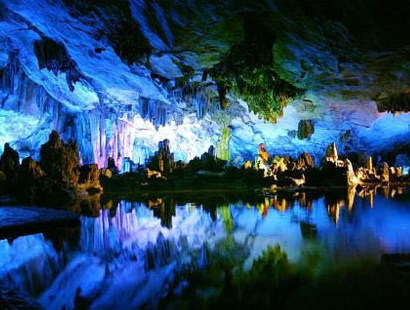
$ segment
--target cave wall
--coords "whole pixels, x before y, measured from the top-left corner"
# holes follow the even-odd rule
[[[101,167],[106,165],[108,157],[113,157],[120,168],[125,157],[141,164],[156,151],[159,141],[168,138],[176,159],[187,161],[202,154],[212,145],[238,165],[254,157],[259,143],[264,142],[271,154],[296,156],[303,152],[309,152],[319,161],[327,145],[335,140],[341,153],[380,154],[396,151],[409,152],[409,113],[390,113],[376,110],[375,97],[386,98],[386,87],[403,94],[410,70],[399,54],[375,54],[374,58],[360,52],[351,33],[351,22],[342,25],[343,18],[326,21],[322,27],[307,18],[317,7],[300,8],[306,16],[296,20],[287,17],[288,5],[268,3],[257,5],[245,0],[238,5],[231,1],[211,3],[199,0],[187,3],[160,1],[103,2],[0,0],[0,140],[0,153],[5,142],[9,142],[24,156],[37,156],[40,145],[45,142],[51,130],[57,130],[65,140],[77,141],[83,163],[98,163]],[[221,106],[219,82],[231,77],[241,65],[253,63],[251,56],[264,40],[245,27],[244,20],[251,24],[257,18],[264,18],[263,32],[272,37],[257,64],[274,73],[269,76],[281,82],[271,84],[280,91],[288,84],[303,90],[272,112],[268,103],[254,107],[243,101],[243,92],[225,89],[226,106]],[[301,121],[311,123],[315,130],[306,138],[298,133]],[[215,66],[222,65],[224,75],[213,76]],[[273,114],[269,121],[260,117],[267,108]],[[392,55],[397,56],[393,66],[385,67]],[[245,57],[238,57],[238,51],[246,51]],[[380,72],[387,73],[382,82]],[[394,100],[394,107],[402,102]]]

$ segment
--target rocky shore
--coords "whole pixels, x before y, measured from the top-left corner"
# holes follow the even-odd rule
[[[380,186],[408,187],[410,180],[409,175],[403,173],[403,167],[391,167],[384,161],[374,167],[372,157],[368,156],[362,165],[347,158],[340,157],[334,143],[328,147],[320,166],[315,167],[311,154],[303,153],[298,158],[270,156],[264,144],[260,144],[254,160],[245,162],[241,167],[234,166],[227,161],[219,159],[216,155],[215,148],[211,146],[207,152],[187,163],[175,160],[168,140],[161,141],[158,146],[158,150],[145,165],[137,165],[128,161],[128,172],[120,173],[113,159],[109,158],[106,168],[101,169],[96,165],[81,165],[77,145],[70,143],[66,144],[60,138],[56,131],[50,134],[49,141],[41,146],[39,163],[30,157],[24,158],[20,164],[19,154],[6,143],[0,162],[0,195],[9,194],[18,201],[34,205],[42,204],[63,206],[69,204],[92,205],[94,201],[99,201],[101,192],[112,195],[148,192],[209,192],[228,191],[251,192],[265,187],[272,191],[286,189],[348,187],[370,188]]]
[[[227,162],[216,157],[213,146],[199,158],[195,158],[186,164],[180,161],[175,162],[173,155],[170,151],[169,140],[160,141],[158,150],[145,167],[129,163],[130,171],[122,174],[103,173],[101,179],[104,190],[109,193],[116,192],[128,192],[158,190],[166,191],[185,190],[222,190],[253,190],[261,188],[280,189],[347,187],[372,188],[378,186],[408,186],[410,181],[409,175],[403,173],[403,167],[391,167],[385,162],[381,162],[377,167],[373,166],[372,157],[368,156],[364,161],[364,165],[339,156],[335,143],[330,144],[320,165],[315,167],[311,154],[303,153],[296,159],[289,157],[270,156],[264,144],[260,144],[254,160],[245,162],[241,167],[232,166]]]
[[[99,170],[97,165],[80,165],[80,161],[77,144],[67,144],[62,141],[55,130],[49,135],[49,141],[41,146],[39,163],[30,157],[24,158],[20,164],[19,154],[6,143],[0,161],[0,195],[8,194],[17,199],[19,202],[27,204],[41,204],[48,205],[67,204],[74,201],[86,199],[91,195],[103,192],[99,182]]]
[[[77,225],[79,225],[80,221],[78,214],[63,210],[56,210],[47,208],[31,207],[0,207],[0,238],[2,237],[19,236],[27,234],[32,234],[38,231],[43,231],[49,228],[62,227]]]

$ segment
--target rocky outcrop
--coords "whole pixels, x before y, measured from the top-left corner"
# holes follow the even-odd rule
[[[309,139],[313,134],[315,130],[314,124],[312,120],[300,120],[298,124],[298,129],[297,133],[298,139],[302,140],[305,139]]]
[[[343,160],[339,159],[337,148],[335,143],[333,143],[326,149],[326,155],[320,168],[319,169],[322,176],[324,182],[333,185],[343,185],[354,186],[358,184],[358,180],[355,174],[353,166],[350,160],[346,158]]]
[[[148,164],[148,168],[159,172],[164,175],[170,174],[175,168],[174,156],[170,151],[170,143],[168,139],[166,139],[158,143],[158,150],[155,154],[151,159],[150,163]]]
[[[41,168],[38,162],[37,162],[30,157],[28,157],[22,160],[22,164],[19,171],[18,178],[18,184],[19,188],[16,192],[22,193],[26,201],[34,204],[38,201],[41,201],[46,198],[49,188],[47,187],[51,186],[47,180],[45,172]]]
[[[270,166],[269,159],[269,155],[266,149],[266,148],[265,144],[261,143],[260,143],[258,147],[258,153],[257,157],[255,161],[255,169],[264,171],[264,175],[267,176],[270,174],[269,167]]]
[[[338,154],[337,150],[336,145],[337,144],[333,143],[329,146],[328,146],[326,150],[325,161],[329,161],[335,163],[339,162],[338,161]]]
[[[384,162],[383,162],[379,168],[378,171],[379,169],[380,180],[383,182],[388,183],[390,179],[390,171],[388,163]]]
[[[93,164],[91,165],[85,165],[80,167],[79,170],[80,174],[79,175],[78,183],[80,187],[84,188],[87,192],[92,193],[97,193],[102,192],[102,188],[99,181],[100,176],[100,172],[98,166],[99,165]]]
[[[55,130],[50,134],[48,142],[41,146],[40,155],[40,165],[49,178],[58,182],[65,186],[70,186],[75,185],[78,181],[79,173],[78,168],[80,165],[80,161],[78,153],[78,149],[76,144],[66,144],[60,139],[59,135]]]
[[[314,167],[314,163],[312,157],[309,153],[302,153],[304,154],[300,155],[297,161],[296,166],[295,168],[298,170],[305,170],[310,169]]]
[[[29,157],[23,159],[20,167],[19,162],[19,154],[7,145],[1,159],[1,166],[4,170],[4,178],[3,182],[8,184],[6,192],[13,194],[18,200],[22,200],[26,203],[36,204],[40,203],[45,204],[60,205],[69,203],[81,198],[82,199],[88,195],[102,192],[102,188],[99,182],[99,170],[97,165],[90,165],[80,166],[78,151],[75,144],[66,144],[60,138],[57,132],[53,131],[49,137],[49,141],[42,146],[40,152],[40,163]]]
[[[4,151],[0,159],[0,170],[4,173],[6,178],[8,182],[15,182],[17,176],[19,165],[19,156],[17,152],[12,148],[10,146],[7,142],[4,147]]]

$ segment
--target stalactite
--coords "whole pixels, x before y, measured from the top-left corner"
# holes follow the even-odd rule
[[[69,89],[73,92],[75,83],[82,78],[82,73],[78,70],[77,65],[74,60],[71,59],[66,50],[63,44],[60,44],[48,38],[44,37],[41,41],[36,41],[34,44],[34,50],[37,57],[40,69],[45,68],[51,71],[57,76],[60,72],[64,72],[66,75],[66,79]]]

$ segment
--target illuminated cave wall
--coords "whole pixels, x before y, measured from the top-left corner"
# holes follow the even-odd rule
[[[5,142],[10,142],[23,156],[37,156],[40,145],[46,141],[51,130],[56,129],[65,140],[73,139],[77,141],[83,163],[97,162],[101,167],[106,165],[108,157],[113,157],[120,167],[126,156],[137,163],[142,163],[155,152],[159,141],[168,138],[176,159],[187,161],[207,151],[210,145],[216,146],[220,156],[239,164],[254,157],[259,143],[264,142],[271,154],[296,156],[303,152],[310,152],[318,163],[328,145],[335,140],[341,153],[379,154],[393,151],[409,153],[410,115],[406,113],[396,114],[378,112],[376,104],[365,91],[376,78],[368,75],[357,83],[346,82],[347,70],[362,73],[363,66],[351,63],[338,63],[338,51],[318,40],[308,43],[302,37],[281,35],[273,50],[278,72],[287,80],[309,90],[300,97],[290,101],[276,124],[266,122],[250,111],[246,103],[233,94],[226,96],[230,104],[225,111],[219,107],[218,88],[212,77],[203,75],[204,70],[211,69],[241,36],[236,30],[237,20],[229,18],[227,23],[221,16],[227,13],[223,10],[216,10],[202,1],[187,7],[187,17],[166,6],[161,2],[130,1],[126,11],[134,22],[129,25],[140,31],[141,46],[147,45],[151,53],[136,59],[128,59],[134,53],[126,53],[128,46],[116,46],[121,43],[111,38],[107,20],[113,19],[112,24],[128,27],[130,22],[122,17],[115,20],[115,11],[101,9],[99,17],[88,12],[87,3],[84,12],[69,1],[49,1],[7,0],[0,3],[0,153]],[[202,43],[183,48],[186,39],[176,27],[179,23],[184,30],[188,17],[194,10],[203,17],[192,25],[200,30],[213,22]],[[309,120],[314,126],[314,133],[307,139],[299,139],[297,132],[300,120]],[[334,30],[346,41],[345,29],[339,25]],[[358,98],[342,96],[342,92],[360,92]],[[147,16],[147,6],[151,6],[154,16]],[[400,76],[405,80],[408,76],[408,71],[402,71]],[[141,61],[144,57],[149,58],[145,63]]]

